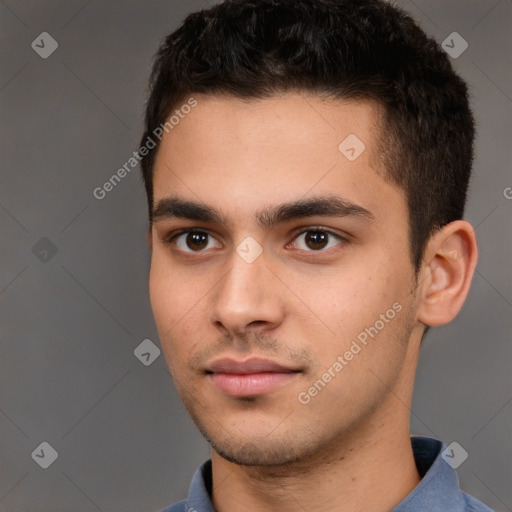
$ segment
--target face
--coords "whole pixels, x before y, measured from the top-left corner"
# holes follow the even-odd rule
[[[228,97],[196,97],[198,105],[163,137],[155,165],[150,296],[161,343],[178,391],[194,422],[220,455],[241,464],[273,465],[304,459],[357,432],[373,427],[378,414],[392,422],[398,413],[397,396],[413,384],[409,349],[415,320],[414,276],[408,242],[408,213],[404,193],[385,179],[377,145],[378,131],[376,107],[370,103],[287,95],[248,102]]]

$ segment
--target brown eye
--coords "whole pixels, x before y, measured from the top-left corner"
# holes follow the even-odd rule
[[[306,233],[305,240],[306,245],[311,249],[316,250],[324,248],[327,245],[329,236],[327,233],[320,231],[310,231]]]
[[[208,242],[208,234],[201,232],[192,232],[187,234],[186,241],[187,247],[195,251],[200,250],[207,246]]]
[[[325,229],[308,229],[299,234],[293,241],[293,246],[297,249],[310,252],[316,251],[317,252],[324,252],[323,249],[329,249],[340,244],[344,241],[343,237]]]
[[[204,249],[219,248],[223,246],[213,237],[209,233],[202,231],[188,231],[172,237],[171,241],[180,251],[190,253],[197,252],[195,253],[204,252]]]

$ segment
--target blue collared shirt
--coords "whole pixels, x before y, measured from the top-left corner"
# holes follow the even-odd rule
[[[412,447],[417,468],[422,479],[412,492],[390,512],[494,512],[475,498],[461,491],[455,470],[442,458],[441,453],[447,447],[442,443],[434,439],[423,437],[411,437]],[[188,498],[172,505],[160,512],[215,512],[211,499],[212,475],[211,460],[207,460],[195,473],[190,486]]]

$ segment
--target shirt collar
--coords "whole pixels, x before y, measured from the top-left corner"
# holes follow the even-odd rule
[[[443,512],[447,511],[460,512],[465,511],[465,501],[463,493],[460,489],[457,475],[455,471],[441,456],[446,446],[438,440],[425,437],[412,437],[411,442],[416,465],[422,479],[409,495],[396,506],[391,512],[412,512],[416,511]]]
[[[444,444],[437,440],[425,437],[419,437],[413,436],[411,441],[415,462],[422,479],[412,492],[390,512],[411,512],[429,510],[429,512],[443,512],[447,510],[454,512],[463,512],[465,508],[465,498],[459,487],[458,479],[455,471],[441,456],[442,451],[446,448]],[[195,471],[190,487],[185,509],[196,512],[215,512],[211,501],[212,471],[211,458]]]

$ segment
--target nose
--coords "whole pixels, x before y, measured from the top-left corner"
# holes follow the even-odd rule
[[[253,262],[249,263],[234,252],[228,263],[230,268],[215,289],[211,314],[211,323],[223,334],[238,335],[253,331],[266,331],[274,329],[282,322],[284,314],[284,306],[280,298],[279,281],[267,266],[265,251]]]

